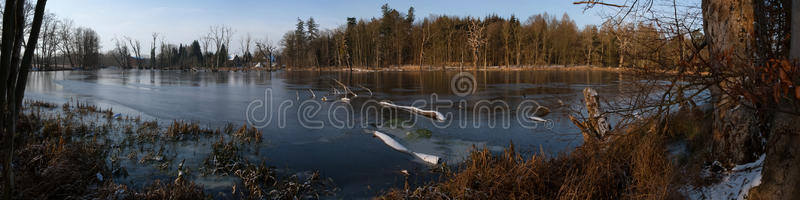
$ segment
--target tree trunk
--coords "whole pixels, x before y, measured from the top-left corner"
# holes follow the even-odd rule
[[[611,131],[611,127],[606,117],[602,113],[604,112],[600,107],[598,93],[593,89],[588,87],[583,90],[584,99],[588,117],[586,121],[582,121],[571,115],[568,116],[571,121],[580,129],[584,137],[584,143],[602,142],[606,140],[607,133]]]
[[[0,89],[0,108],[6,108],[0,115],[0,121],[2,121],[2,128],[0,128],[0,132],[4,137],[4,145],[6,154],[4,160],[4,195],[5,199],[11,199],[14,186],[14,177],[12,164],[14,152],[14,137],[16,133],[15,129],[19,111],[24,95],[25,85],[27,82],[27,74],[30,69],[34,54],[35,48],[26,48],[22,58],[20,58],[20,53],[24,35],[24,1],[16,1],[8,0],[4,11],[3,24],[2,49],[0,59],[0,67],[2,67],[2,73],[0,73]],[[27,46],[36,48],[43,16],[46,0],[38,0],[36,6],[33,20]]]
[[[18,2],[13,0],[7,0],[4,9],[3,19],[2,48],[0,58],[0,110],[0,114],[0,121],[2,128],[0,128],[0,132],[4,138],[4,147],[6,151],[12,151],[3,157],[4,171],[4,199],[11,199],[13,186],[13,171],[11,167],[10,159],[13,154],[13,133],[10,129],[11,127],[11,120],[13,117],[10,113],[2,108],[6,106],[6,90],[12,87],[7,87],[7,80],[10,75],[12,55],[11,53],[14,49],[16,27],[14,23],[16,17],[15,13],[16,11],[15,7]]]
[[[792,0],[790,4],[791,4],[791,38],[789,50],[790,50],[790,58],[800,60],[800,1],[796,0]]]
[[[752,106],[741,106],[737,100],[724,94],[729,88],[722,79],[732,79],[736,77],[723,77],[721,71],[730,71],[731,69],[753,65],[753,43],[755,36],[754,17],[754,5],[753,0],[702,0],[704,27],[712,65],[712,75],[723,83],[711,87],[712,103],[714,107],[714,121],[712,126],[713,142],[713,151],[718,157],[717,159],[728,164],[740,164],[754,161],[763,152],[763,148],[759,148],[761,135],[758,129],[760,123],[756,113],[747,107]]]
[[[768,136],[765,149],[765,156],[762,174],[762,184],[752,189],[749,195],[755,199],[797,199],[800,195],[797,189],[800,185],[800,171],[796,170],[798,165],[800,165],[800,159],[796,156],[800,151],[796,146],[800,142],[800,138],[797,133],[800,132],[800,117],[786,113],[776,112],[769,123]],[[791,36],[789,49],[790,53],[790,59],[800,59],[800,0],[783,1],[792,5],[785,5],[784,9],[791,9],[790,18],[791,30]]]

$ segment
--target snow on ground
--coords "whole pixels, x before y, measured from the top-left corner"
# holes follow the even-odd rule
[[[697,188],[686,188],[685,191],[690,199],[740,199],[738,200],[746,199],[748,191],[761,183],[763,163],[766,155],[761,155],[759,159],[754,162],[736,166],[727,172],[724,172],[725,174],[720,182],[709,186]]]

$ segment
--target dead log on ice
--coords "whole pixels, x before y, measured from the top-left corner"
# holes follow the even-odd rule
[[[381,104],[379,105],[386,107],[398,109],[403,110],[405,110],[412,113],[422,115],[436,120],[442,122],[446,120],[446,119],[443,114],[436,111],[430,110],[422,110],[422,109],[410,106],[401,106],[397,105],[384,101],[378,103]]]
[[[610,125],[607,120],[606,116],[602,115],[602,109],[600,108],[599,99],[597,92],[593,89],[588,87],[583,90],[584,98],[588,115],[588,119],[586,121],[582,121],[571,115],[569,117],[572,122],[580,129],[584,137],[584,142],[595,141],[604,141],[608,133],[611,129]]]

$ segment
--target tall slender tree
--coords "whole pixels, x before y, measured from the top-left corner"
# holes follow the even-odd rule
[[[27,81],[28,73],[30,70],[34,52],[36,48],[45,10],[46,0],[38,0],[36,4],[30,31],[26,40],[24,37],[25,22],[24,15],[24,0],[6,0],[3,9],[2,36],[2,44],[0,44],[0,98],[0,122],[2,122],[0,133],[3,137],[4,144],[3,145],[6,155],[3,155],[4,199],[11,199],[13,195],[14,181],[14,166],[12,166],[14,151],[14,144],[16,132],[17,121]],[[27,40],[26,46],[32,48],[25,48],[22,54],[22,44]]]

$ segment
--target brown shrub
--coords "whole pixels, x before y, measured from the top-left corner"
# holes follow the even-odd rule
[[[242,168],[245,164],[245,160],[242,155],[239,148],[233,141],[225,142],[224,137],[220,137],[220,140],[212,144],[212,151],[204,161],[204,164],[206,172],[203,173],[216,174],[225,176],[238,170]]]
[[[109,182],[98,190],[97,196],[102,199],[119,199],[117,200],[138,199],[156,200],[167,199],[211,199],[211,196],[204,193],[202,186],[196,184],[190,181],[167,181],[155,180],[154,182],[146,186],[141,190],[137,190],[130,188],[126,185]]]
[[[248,126],[246,123],[240,127],[237,131],[233,133],[233,136],[240,140],[241,140],[248,143],[253,142],[260,143],[262,140],[262,132],[257,129],[258,128],[252,127],[248,128]]]
[[[31,108],[35,107],[44,108],[57,108],[58,106],[58,105],[53,103],[40,101],[38,100],[25,100],[25,104],[28,104]]]
[[[293,176],[282,176],[277,173],[273,167],[268,166],[263,162],[259,164],[248,163],[242,168],[233,173],[241,179],[242,183],[245,187],[244,190],[233,191],[239,195],[248,199],[319,199],[320,197],[333,195],[336,190],[331,179],[322,178],[318,172],[314,172],[303,176],[291,175]]]
[[[443,182],[417,188],[412,191],[392,190],[378,199],[552,199],[665,199],[678,198],[672,191],[676,190],[673,184],[673,164],[665,157],[664,136],[650,134],[640,129],[628,129],[625,134],[606,144],[585,144],[569,153],[550,157],[537,154],[526,160],[516,152],[512,144],[500,155],[494,155],[486,149],[473,151],[457,173],[447,174],[448,179]],[[644,125],[637,127],[648,127]]]
[[[23,144],[16,152],[16,158],[14,162],[15,178],[15,199],[61,199],[80,198],[92,192],[91,187],[103,182],[102,178],[108,175],[104,159],[107,153],[104,148],[96,144],[79,142],[66,142],[63,137],[59,140],[46,140],[38,144]]]
[[[181,121],[175,120],[167,129],[165,133],[165,137],[175,140],[181,140],[187,138],[187,136],[193,136],[208,135],[217,134],[220,132],[210,129],[206,128],[202,128],[196,123],[188,123]]]

